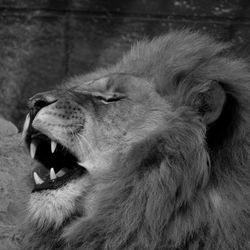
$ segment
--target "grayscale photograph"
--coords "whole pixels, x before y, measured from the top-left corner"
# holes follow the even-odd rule
[[[0,0],[0,250],[250,250],[250,0],[30,0]]]

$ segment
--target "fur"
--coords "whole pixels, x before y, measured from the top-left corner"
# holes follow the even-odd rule
[[[113,160],[111,170],[102,175],[98,175],[93,181],[93,192],[81,201],[81,206],[94,206],[94,212],[88,216],[80,215],[65,222],[62,226],[52,230],[42,230],[33,225],[28,230],[23,249],[66,249],[103,250],[114,249],[167,250],[202,249],[209,250],[250,249],[250,168],[249,164],[250,138],[249,134],[250,122],[250,70],[244,60],[230,55],[229,45],[217,42],[208,36],[188,31],[182,31],[169,34],[150,41],[142,41],[135,45],[116,66],[84,76],[80,76],[70,80],[71,86],[105,75],[116,73],[130,74],[152,83],[156,92],[170,105],[170,109],[160,111],[165,113],[165,121],[141,139],[133,143],[127,152]],[[217,86],[225,95],[225,103],[221,104],[213,95],[212,86]],[[212,109],[219,110],[216,114]]]
[[[64,222],[64,220],[70,217],[74,214],[78,212],[74,206],[74,202],[82,197],[83,193],[87,188],[88,182],[86,178],[82,180],[76,180],[67,184],[63,188],[59,189],[46,191],[41,194],[36,192],[32,194],[32,198],[29,200],[28,207],[29,220],[36,222],[36,228],[39,228],[41,230],[46,230],[53,225],[53,228],[56,229]]]

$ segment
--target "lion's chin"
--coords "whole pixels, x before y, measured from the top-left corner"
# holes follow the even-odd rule
[[[83,209],[81,207],[81,200],[82,202],[84,192],[89,183],[86,177],[82,177],[82,178],[74,180],[68,183],[60,188],[53,190],[45,190],[38,192],[32,193],[30,199],[28,203],[28,216],[30,221],[34,224],[36,228],[44,230],[44,229],[49,228],[57,229],[65,222],[74,215],[80,215],[84,213]]]

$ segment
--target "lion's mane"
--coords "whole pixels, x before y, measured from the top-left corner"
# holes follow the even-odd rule
[[[167,97],[171,105],[173,114],[163,127],[139,143],[135,143],[128,154],[115,162],[115,166],[108,174],[97,179],[95,184],[103,187],[100,192],[95,215],[89,218],[80,217],[55,232],[42,232],[32,228],[32,236],[26,246],[36,249],[134,249],[142,250],[167,249],[221,249],[250,249],[250,173],[249,156],[250,148],[249,123],[250,107],[250,77],[249,68],[245,61],[231,55],[229,45],[217,42],[208,36],[188,31],[182,31],[169,34],[150,41],[142,41],[135,45],[118,64],[108,69],[95,72],[83,77],[84,81],[98,75],[117,72],[131,74],[144,78],[153,83],[157,91],[163,98]],[[205,93],[212,80],[221,86],[226,96],[226,100],[221,113],[216,121],[207,125],[199,118],[210,109],[204,104],[196,101]]]

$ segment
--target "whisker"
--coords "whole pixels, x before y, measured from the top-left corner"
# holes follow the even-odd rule
[[[97,170],[97,167],[95,163],[94,154],[94,150],[93,148],[85,136],[80,134],[76,134],[78,135],[75,135],[78,140],[79,140],[80,147],[84,146],[82,144],[82,140],[81,140],[82,138],[87,145],[87,150],[89,151],[89,155],[93,160],[94,165]]]
[[[89,142],[84,135],[78,134],[77,133],[77,137],[80,139],[83,139],[84,141],[87,145],[92,153],[94,153],[94,150]]]

